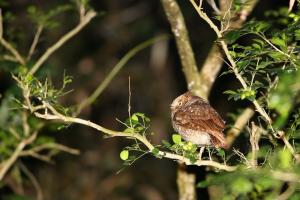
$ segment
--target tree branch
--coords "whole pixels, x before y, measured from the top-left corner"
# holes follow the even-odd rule
[[[90,22],[90,20],[96,16],[96,12],[92,10],[90,10],[85,13],[85,14],[81,19],[78,25],[66,34],[59,39],[56,43],[47,49],[45,53],[41,56],[35,64],[30,70],[28,74],[33,75],[50,56],[66,42],[75,35],[85,26]]]
[[[11,44],[4,39],[3,34],[3,22],[2,15],[2,11],[0,8],[0,41],[1,45],[5,48],[14,56],[15,60],[19,62],[21,65],[25,65],[26,63],[22,56],[19,53]]]
[[[13,165],[20,155],[20,154],[25,147],[29,144],[30,144],[36,139],[37,133],[38,132],[34,132],[32,135],[25,139],[20,142],[16,148],[14,152],[11,156],[11,157],[2,163],[0,170],[0,181],[2,180],[4,176],[10,168]]]
[[[46,102],[43,102],[45,109],[49,110],[43,114],[38,112],[37,111],[33,113],[36,117],[48,120],[57,120],[61,121],[65,123],[75,123],[84,125],[95,129],[108,135],[112,137],[124,137],[137,140],[144,144],[147,148],[150,154],[153,150],[155,148],[145,136],[138,133],[128,133],[111,130],[103,127],[97,124],[90,121],[74,117],[72,117],[66,116],[58,112],[56,109]],[[169,152],[163,151],[159,151],[158,156],[178,161],[186,164],[186,165],[209,166],[223,170],[228,171],[233,171],[237,168],[234,166],[230,166],[222,164],[219,163],[211,160],[198,160],[197,162],[193,163],[187,158],[186,157]],[[52,114],[49,113],[50,110]]]
[[[248,87],[245,81],[238,71],[236,64],[234,60],[230,54],[227,45],[223,39],[222,41],[222,34],[220,30],[218,28],[207,15],[203,10],[202,7],[199,7],[194,0],[190,0],[190,1],[194,8],[202,19],[207,22],[209,26],[213,29],[216,34],[218,39],[220,39],[220,43],[223,50],[229,62],[231,70],[233,71],[236,77],[240,82],[243,88],[247,91]],[[265,111],[260,105],[257,101],[258,100],[253,100],[253,103],[256,109],[264,118],[270,125],[272,124],[272,120],[271,119]]]
[[[191,91],[196,95],[201,97],[206,98],[207,95],[201,90],[201,82],[197,67],[196,61],[194,55],[190,42],[187,29],[185,23],[183,16],[179,7],[176,0],[161,0],[163,7],[171,27],[177,45],[178,51],[180,58],[182,67],[186,80],[188,88]]]
[[[202,89],[207,96],[210,94],[210,91],[214,82],[222,67],[224,61],[223,58],[224,57],[218,45],[218,43],[214,43],[208,55],[205,60],[200,72],[201,80],[201,85]],[[257,2],[257,0],[253,0],[246,3],[248,4],[243,5],[241,10],[240,15],[237,16],[235,15],[227,17],[226,18],[226,14],[230,8],[232,3],[232,1],[224,0],[220,0],[221,17],[224,18],[222,19],[227,18],[228,24],[226,25],[226,29],[234,28],[238,28],[244,23],[248,16],[250,12],[251,13],[255,6]],[[223,32],[226,30],[220,30]]]
[[[226,139],[228,146],[231,146],[236,138],[238,137],[240,133],[247,123],[252,117],[254,115],[254,111],[250,108],[246,108],[241,114],[235,122],[235,123],[232,128],[228,131],[226,135]]]
[[[41,34],[43,29],[43,26],[41,25],[39,25],[36,32],[32,43],[29,50],[26,60],[29,61],[31,58],[35,50]]]
[[[20,163],[20,167],[21,169],[28,178],[29,178],[33,185],[36,191],[36,200],[43,200],[43,194],[42,189],[39,183],[36,178],[26,166],[22,163]]]
[[[80,154],[80,151],[77,149],[71,148],[61,144],[53,143],[46,143],[32,148],[28,150],[25,150],[20,153],[20,156],[28,156],[33,154],[34,153],[38,153],[44,150],[52,149],[56,149],[57,150],[66,152],[71,154],[76,155]]]
[[[296,152],[292,145],[291,145],[286,137],[286,136],[284,131],[278,131],[279,138],[282,140],[287,148],[297,161],[298,163],[300,160],[300,155],[296,153]]]

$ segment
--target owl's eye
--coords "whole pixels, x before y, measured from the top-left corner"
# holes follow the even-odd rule
[[[180,102],[179,101],[178,106],[181,106],[182,104],[182,102]]]

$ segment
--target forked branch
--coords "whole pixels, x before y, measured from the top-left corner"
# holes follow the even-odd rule
[[[92,10],[88,10],[90,11],[84,12],[85,13],[81,17],[78,25],[70,31],[60,38],[57,42],[47,49],[45,53],[40,57],[31,69],[30,68],[29,74],[33,75],[50,56],[57,50],[65,43],[71,38],[77,34],[80,30],[90,22],[90,20],[96,16],[96,12]]]

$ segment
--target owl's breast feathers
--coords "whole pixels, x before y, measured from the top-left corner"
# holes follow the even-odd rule
[[[216,111],[207,103],[199,97],[194,97],[195,99],[191,101],[173,113],[173,121],[176,126],[180,126],[182,130],[182,128],[193,130],[193,132],[198,131],[200,135],[203,131],[209,134],[211,138],[211,141],[215,147],[220,147],[227,148],[226,140],[222,131],[225,127],[225,123]]]

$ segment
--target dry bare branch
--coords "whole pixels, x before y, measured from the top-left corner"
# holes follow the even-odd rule
[[[3,22],[2,15],[2,11],[0,8],[0,41],[1,45],[11,53],[17,62],[18,62],[22,65],[25,65],[26,63],[24,59],[14,47],[8,42],[4,39],[3,34]]]
[[[254,168],[258,167],[257,166],[257,155],[259,148],[260,132],[259,127],[256,126],[254,122],[251,122],[251,129],[250,136],[251,150],[251,161],[250,159],[251,165]]]
[[[20,154],[25,147],[29,144],[30,144],[36,139],[37,133],[38,132],[35,132],[27,138],[21,141],[16,148],[12,155],[6,160],[2,163],[0,170],[0,181],[2,180],[4,176],[11,167],[13,165],[20,155]]]
[[[78,25],[70,31],[61,37],[57,42],[47,49],[45,53],[41,56],[30,70],[28,73],[29,74],[33,75],[41,66],[49,57],[65,43],[71,38],[76,35],[79,31],[89,23],[91,19],[92,19],[96,16],[96,12],[92,10],[88,10],[81,19]]]
[[[29,50],[26,60],[29,61],[31,58],[35,50],[39,40],[41,34],[43,29],[43,26],[41,25],[39,25],[36,32],[32,43]]]
[[[151,153],[154,149],[155,148],[145,136],[138,133],[128,133],[111,130],[103,127],[97,124],[90,121],[74,117],[70,117],[62,114],[57,111],[56,109],[46,102],[43,102],[46,107],[49,111],[50,112],[44,113],[35,112],[33,113],[36,117],[41,118],[47,120],[56,120],[61,121],[65,123],[72,123],[81,124],[95,129],[108,135],[108,136],[115,137],[124,137],[137,140],[144,144],[147,148],[149,153]],[[167,158],[181,162],[186,164],[186,165],[209,166],[220,169],[221,170],[229,171],[233,171],[237,168],[234,166],[230,166],[222,164],[219,163],[211,160],[198,160],[197,162],[193,163],[187,158],[183,156],[172,153],[170,152],[160,151],[159,150],[158,155],[162,157]]]

